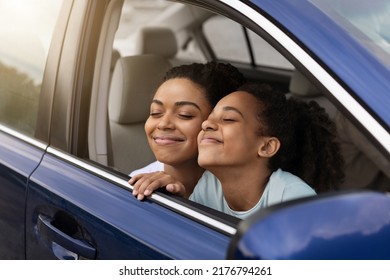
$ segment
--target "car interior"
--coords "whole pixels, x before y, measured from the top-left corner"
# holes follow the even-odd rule
[[[106,31],[100,40],[99,48],[103,48],[101,56],[97,58],[96,67],[106,69],[96,76],[92,93],[89,125],[88,130],[88,145],[89,159],[127,175],[133,170],[140,168],[156,160],[149,147],[144,131],[144,124],[149,114],[150,101],[165,72],[172,66],[194,62],[205,62],[213,59],[231,63],[239,69],[249,80],[261,82],[265,81],[285,92],[288,97],[296,97],[306,102],[313,101],[319,103],[336,123],[342,114],[335,104],[298,69],[259,36],[243,27],[235,28],[222,28],[217,23],[224,24],[228,21],[235,25],[239,25],[225,17],[197,7],[165,1],[158,1],[153,5],[147,1],[135,1],[125,0],[122,8],[121,0],[112,2],[111,12],[107,14]],[[237,51],[230,54],[220,53],[208,38],[228,36],[228,42],[222,42],[222,46],[238,41],[232,31],[238,31],[243,38],[251,32],[247,39],[239,42],[246,46],[248,53],[252,53],[252,58],[237,59]],[[382,170],[388,169],[389,161],[384,157],[383,162],[384,168],[376,167],[384,180],[384,186],[389,186],[390,179]],[[364,155],[365,159],[359,158],[360,162],[368,161],[375,165],[374,157],[381,154],[377,151],[369,155]],[[260,57],[259,52],[266,64],[259,63],[256,58]],[[358,172],[356,168],[346,169],[346,172]],[[239,54],[246,52],[242,47],[238,46]],[[353,188],[352,184],[345,182],[345,188]],[[210,21],[214,29],[206,29]],[[372,145],[368,139],[364,139],[368,144]],[[345,178],[353,178],[353,173]],[[138,14],[147,15],[142,18]],[[362,138],[366,137],[360,132]]]

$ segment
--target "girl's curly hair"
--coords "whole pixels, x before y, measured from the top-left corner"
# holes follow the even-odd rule
[[[336,137],[336,127],[323,108],[313,101],[306,103],[294,98],[287,99],[285,94],[275,91],[268,84],[245,84],[238,90],[247,92],[255,96],[258,101],[259,109],[257,116],[260,124],[259,128],[258,135],[277,137],[281,144],[279,151],[269,161],[269,168],[274,171],[280,168],[293,174],[299,177],[315,189],[317,193],[335,189],[342,182],[344,175],[344,163]]]

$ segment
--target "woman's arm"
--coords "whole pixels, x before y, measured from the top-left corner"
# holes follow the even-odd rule
[[[174,177],[161,171],[158,172],[144,173],[133,176],[128,182],[133,186],[133,195],[137,197],[138,200],[144,200],[145,196],[149,196],[156,190],[160,188],[165,187],[167,191],[177,195],[184,196],[185,192],[185,188],[183,184],[175,179]]]

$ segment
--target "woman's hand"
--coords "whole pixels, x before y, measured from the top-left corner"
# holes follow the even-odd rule
[[[166,187],[166,190],[172,193],[177,195],[184,196],[185,194],[185,188],[183,184],[170,175],[165,173],[161,171],[161,172],[144,173],[133,176],[128,182],[133,186],[133,195],[137,197],[138,200],[143,200],[145,196],[150,196],[153,192],[159,188]]]

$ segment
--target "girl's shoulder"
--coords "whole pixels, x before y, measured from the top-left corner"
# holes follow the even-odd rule
[[[267,187],[268,191],[268,196],[271,201],[281,202],[302,197],[316,195],[316,193],[313,188],[312,188],[300,178],[291,173],[279,169],[273,173],[270,178],[269,183]]]

